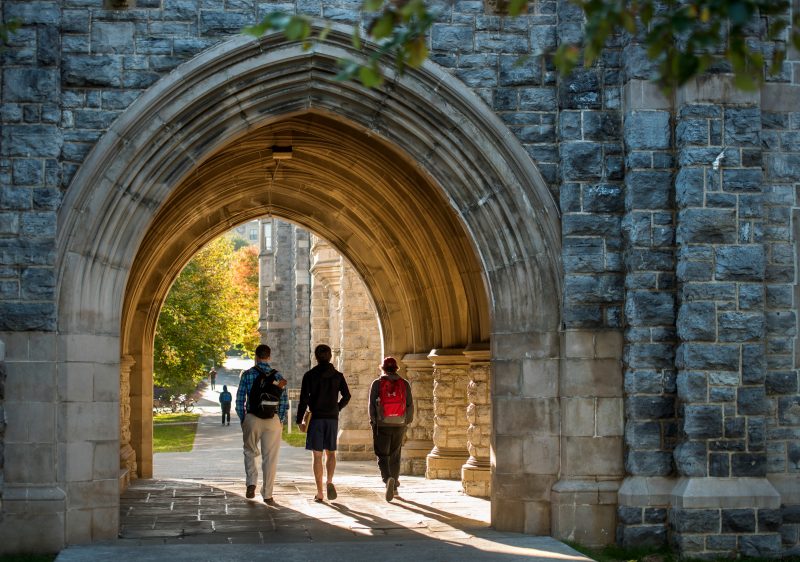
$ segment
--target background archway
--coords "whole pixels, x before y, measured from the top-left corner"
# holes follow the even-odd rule
[[[149,331],[170,281],[197,248],[232,225],[270,211],[318,232],[347,256],[370,287],[383,323],[386,351],[393,353],[427,351],[436,346],[461,346],[491,338],[494,364],[521,370],[522,361],[557,358],[561,285],[558,213],[547,188],[527,155],[498,119],[474,94],[432,63],[396,79],[379,91],[334,81],[337,58],[349,55],[349,30],[337,30],[311,53],[272,37],[259,42],[238,38],[220,45],[180,67],[137,100],[98,143],[75,178],[59,213],[59,332],[121,343],[124,370],[129,364],[135,401],[131,403],[134,441],[147,442],[150,402],[143,375],[151,370]],[[518,432],[519,414],[538,399],[509,378],[494,395],[497,432]],[[297,143],[297,159],[304,167],[278,169],[272,189],[265,189],[270,168],[267,145]],[[514,487],[495,492],[493,512],[526,521],[525,501],[548,503],[546,498],[521,498]],[[410,227],[402,236],[392,229],[398,216]],[[502,449],[493,460],[499,467],[512,452]],[[347,184],[359,190],[341,191]]]

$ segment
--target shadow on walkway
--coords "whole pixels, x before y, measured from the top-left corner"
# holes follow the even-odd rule
[[[282,444],[274,493],[277,507],[244,498],[245,486],[241,431],[234,411],[230,426],[222,426],[218,398],[224,384],[235,397],[239,370],[218,369],[216,390],[206,387],[196,410],[201,414],[193,450],[188,453],[160,453],[154,456],[155,479],[134,481],[120,499],[120,538],[112,543],[65,549],[56,559],[60,562],[114,558],[115,562],[161,560],[172,562],[214,560],[279,560],[283,562],[318,560],[332,561],[343,560],[419,561],[442,560],[587,560],[578,553],[552,538],[494,532],[490,527],[490,501],[464,495],[459,482],[403,476],[402,497],[388,504],[384,498],[384,487],[374,462],[338,461],[335,480],[339,496],[334,502],[316,503],[310,452]]]

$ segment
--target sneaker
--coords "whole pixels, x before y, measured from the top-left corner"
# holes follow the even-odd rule
[[[275,507],[276,505],[276,503],[274,499],[272,498],[264,498],[264,503],[270,506]]]
[[[385,498],[387,502],[391,502],[394,497],[395,489],[395,482],[394,478],[390,477],[386,481],[386,489]]]
[[[326,489],[327,493],[327,496],[328,500],[335,500],[337,497],[337,493],[333,483],[327,483]]]
[[[246,491],[246,498],[251,499],[255,497],[255,492],[256,486],[254,485],[248,485]]]

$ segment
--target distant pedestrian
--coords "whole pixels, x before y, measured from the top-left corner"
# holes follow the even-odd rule
[[[215,385],[217,372],[212,366],[212,368],[209,372],[209,378],[212,391],[213,390],[215,390]]]
[[[223,390],[220,394],[219,401],[221,405],[222,413],[222,425],[230,425],[230,414],[232,401],[232,397],[231,393],[227,390],[227,386],[223,384]],[[227,418],[227,424],[225,423]]]
[[[243,433],[243,442],[246,479],[246,498],[254,498],[258,475],[256,460],[260,453],[262,461],[262,494],[265,503],[274,507],[273,491],[282,431],[282,425],[286,420],[288,401],[284,388],[288,382],[278,372],[270,366],[271,350],[269,346],[262,344],[255,349],[256,363],[253,367],[243,372],[238,387],[236,399],[236,412],[240,420]]]
[[[384,373],[371,384],[369,396],[369,415],[373,436],[374,449],[382,479],[386,486],[385,499],[390,502],[398,493],[401,450],[407,427],[413,420],[414,408],[410,384],[398,374],[398,365],[394,357],[386,357],[383,362],[381,368]]]
[[[314,353],[318,364],[303,375],[296,419],[297,424],[303,432],[307,432],[305,449],[312,451],[312,465],[317,491],[314,499],[318,502],[323,502],[323,452],[325,453],[326,491],[328,500],[336,500],[337,494],[333,481],[336,464],[336,455],[339,412],[347,405],[351,397],[344,375],[331,365],[332,351],[329,346],[322,344],[316,347]],[[310,421],[306,427],[305,416],[307,407],[311,414]]]

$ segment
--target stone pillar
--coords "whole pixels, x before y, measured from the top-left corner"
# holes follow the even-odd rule
[[[469,377],[469,359],[463,355],[463,349],[434,349],[428,356],[433,364],[433,401],[434,411],[433,448],[427,457],[426,479],[460,479],[462,466],[468,458],[467,443],[467,421],[465,415],[467,405],[466,394]]]
[[[621,358],[623,336],[618,330],[601,332],[570,330],[564,334],[564,357],[561,364],[560,397],[560,467],[559,480],[553,485],[551,493],[551,508],[552,536],[562,540],[574,540],[584,545],[598,546],[612,542],[616,525],[617,493],[623,477],[623,411]],[[546,445],[530,452],[531,459],[553,453]]]
[[[124,491],[129,485],[131,480],[136,479],[137,473],[136,453],[131,444],[131,422],[130,379],[131,369],[134,363],[133,357],[126,355],[120,359],[120,492]]]
[[[470,457],[461,469],[463,491],[468,495],[479,497],[491,497],[491,472],[490,454],[492,429],[491,378],[490,349],[488,344],[471,344],[463,353],[470,360],[469,373],[467,419],[469,426],[467,430],[467,446]]]
[[[364,284],[353,268],[340,257],[342,277],[341,282],[341,311],[340,315],[341,329],[339,368],[345,375],[352,396],[349,406],[340,413],[338,444],[338,457],[344,460],[374,460],[372,433],[366,413],[370,386],[373,380],[379,376],[381,360],[381,343],[377,315]]]
[[[633,78],[624,87],[623,127],[626,153],[625,215],[622,222],[626,266],[624,374],[625,406],[625,479],[620,490],[618,509],[617,543],[628,548],[665,546],[667,542],[667,515],[670,491],[676,482],[672,454],[676,438],[675,355],[676,337],[675,234],[673,170],[672,106],[652,82]],[[643,59],[637,45],[628,45],[625,51],[627,60],[638,61]],[[629,68],[637,77],[643,70]]]
[[[780,556],[781,538],[776,527],[765,522],[780,519],[780,496],[767,479],[766,414],[770,411],[765,389],[765,280],[766,256],[763,242],[763,205],[760,96],[734,90],[727,77],[713,76],[691,83],[678,93],[676,127],[679,168],[676,181],[679,308],[678,314],[677,391],[683,418],[679,426],[680,441],[673,455],[682,480],[672,492],[669,519],[671,537],[682,555],[693,557],[727,557],[737,552],[744,556],[771,558]]]
[[[424,475],[426,471],[426,457],[434,445],[432,440],[434,423],[433,396],[433,367],[427,354],[406,354],[401,360],[401,369],[405,368],[405,376],[411,386],[414,403],[414,420],[407,429],[406,440],[402,450],[401,465],[401,474]]]
[[[262,342],[270,345],[274,364],[288,380],[291,388],[299,387],[303,373],[310,368],[308,343],[310,315],[310,294],[308,286],[309,250],[308,233],[293,224],[275,219],[262,219],[260,228],[261,236],[260,268],[261,300],[259,331]]]
[[[338,457],[343,460],[372,460],[374,456],[371,431],[365,414],[370,384],[379,374],[381,346],[377,316],[365,286],[357,274],[328,243],[314,236],[311,249],[312,298],[311,309],[311,328],[312,348],[320,343],[326,343],[333,348],[335,367],[345,374],[352,397],[350,405],[341,412],[339,420]]]

